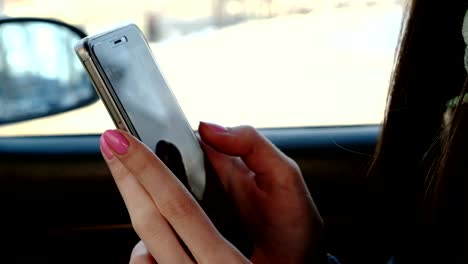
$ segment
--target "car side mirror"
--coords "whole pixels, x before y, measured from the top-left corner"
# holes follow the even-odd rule
[[[59,21],[49,19],[29,18],[6,18],[0,20],[0,125],[10,123],[28,120],[60,113],[85,106],[97,101],[98,97],[84,69],[74,53],[74,44],[87,35],[77,28]]]

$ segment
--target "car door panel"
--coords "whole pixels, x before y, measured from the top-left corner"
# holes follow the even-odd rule
[[[55,263],[127,263],[131,249],[138,239],[132,228],[124,204],[99,151],[99,135],[94,135],[85,136],[63,136],[0,138],[0,186],[3,212],[1,232],[7,245],[3,247],[8,258],[21,258],[20,264],[29,261]],[[270,129],[261,130],[264,135],[299,164],[306,182],[325,221],[327,233],[327,249],[352,263],[352,252],[357,248],[349,243],[354,226],[358,225],[355,215],[357,204],[360,200],[360,189],[371,161],[379,131],[379,126],[355,126],[345,127]]]

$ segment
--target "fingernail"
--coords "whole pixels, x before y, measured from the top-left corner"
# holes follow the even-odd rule
[[[101,135],[100,140],[100,144],[102,151],[107,159],[109,159],[109,160],[113,158],[113,154],[106,142],[103,135],[102,137]]]
[[[146,247],[142,241],[140,241],[134,248],[131,253],[132,258],[133,257],[142,256],[148,255],[148,251]]]
[[[200,122],[200,124],[205,126],[211,131],[215,133],[226,133],[228,132],[227,128],[224,127],[219,125],[206,122]]]
[[[129,144],[128,140],[117,130],[108,130],[104,132],[103,136],[108,146],[115,152],[121,155],[125,154],[128,150]]]

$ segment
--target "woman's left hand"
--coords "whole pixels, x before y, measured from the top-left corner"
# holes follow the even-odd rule
[[[132,255],[131,263],[151,263],[146,250],[152,255],[157,263],[251,263],[219,233],[195,200],[182,184],[160,160],[154,155],[152,151],[128,133],[118,130],[111,130],[105,132],[101,138],[101,149],[129,212],[134,229],[144,243],[135,249]],[[186,252],[180,240],[187,246],[192,256]]]

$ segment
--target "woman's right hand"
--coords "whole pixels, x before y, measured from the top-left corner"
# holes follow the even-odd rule
[[[207,123],[200,123],[199,130],[203,147],[208,157],[220,178],[226,191],[231,195],[240,211],[242,218],[249,228],[251,235],[254,239],[254,251],[251,261],[255,263],[311,263],[325,256],[320,249],[320,243],[322,232],[322,221],[304,181],[299,168],[296,163],[285,155],[253,128],[246,126],[227,128]],[[140,248],[145,245],[139,244],[140,250],[144,254],[134,254],[130,263],[152,263],[140,261],[145,259],[144,251]]]

